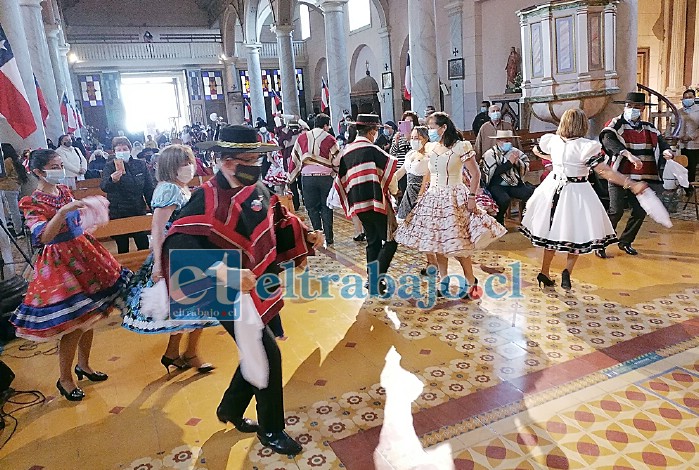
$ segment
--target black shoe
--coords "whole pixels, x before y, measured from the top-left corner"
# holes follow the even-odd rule
[[[84,391],[78,387],[77,387],[70,392],[64,389],[59,379],[56,384],[59,391],[67,400],[72,401],[81,401],[85,396]]]
[[[176,369],[183,370],[187,369],[191,366],[185,362],[176,363],[182,359],[179,357],[173,359],[163,355],[161,358],[161,363],[166,369],[169,376],[170,374],[170,367],[175,367]]]
[[[638,255],[638,252],[629,244],[619,243],[618,245],[619,249],[627,253],[628,254],[633,256]]]
[[[543,283],[544,288],[545,287],[551,287],[555,286],[555,281],[552,280],[547,276],[542,273],[537,274],[537,279],[539,286],[539,288],[541,288]]]
[[[354,241],[361,242],[366,240],[366,237],[365,233],[360,233],[360,234],[354,237],[353,238]]]
[[[475,278],[474,284],[469,286],[465,294],[464,294],[460,297],[465,300],[477,300],[481,297],[482,293],[478,291],[478,280],[479,279]]]
[[[561,285],[561,286],[564,290],[568,291],[572,289],[572,285],[569,272],[567,269],[562,272]]]
[[[600,248],[602,249],[595,250],[595,255],[600,258],[603,259],[607,259],[608,257],[604,248]]]
[[[83,377],[87,377],[90,381],[97,382],[104,381],[108,379],[108,375],[102,372],[96,371],[92,373],[89,373],[85,371],[77,365],[76,365],[74,369],[76,375],[78,379],[82,381]]]
[[[301,445],[294,440],[284,431],[269,433],[259,433],[257,434],[260,441],[263,445],[270,448],[279,454],[288,455],[296,455],[302,452],[303,449]]]
[[[259,425],[256,421],[246,418],[234,418],[225,414],[220,405],[216,411],[217,418],[220,422],[225,424],[230,423],[239,431],[243,433],[256,433],[260,431]]]

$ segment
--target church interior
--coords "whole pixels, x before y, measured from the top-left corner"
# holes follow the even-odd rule
[[[281,312],[285,333],[277,342],[282,358],[285,429],[304,449],[297,456],[282,455],[218,419],[215,410],[239,363],[238,348],[221,326],[203,329],[200,354],[217,367],[211,372],[163,369],[159,358],[166,343],[164,335],[139,335],[123,328],[118,308],[96,326],[91,362],[110,376],[108,381],[78,381],[87,396],[77,403],[64,399],[56,388],[57,341],[33,342],[19,337],[0,344],[0,359],[15,372],[12,390],[27,392],[7,399],[0,412],[0,468],[16,470],[121,469],[137,470],[314,469],[699,469],[699,206],[696,192],[687,191],[669,212],[671,229],[647,217],[635,241],[638,257],[610,245],[606,260],[592,254],[581,257],[573,275],[573,289],[543,288],[536,280],[542,251],[518,232],[524,206],[510,205],[504,223],[509,233],[472,257],[476,276],[497,291],[478,300],[442,299],[428,309],[411,299],[343,296],[341,283],[330,282],[326,298],[288,298]],[[0,25],[11,47],[36,130],[22,137],[0,111],[0,140],[19,150],[44,148],[74,127],[74,135],[99,146],[105,131],[135,139],[194,126],[209,130],[225,124],[274,123],[282,114],[304,119],[326,111],[336,132],[345,115],[377,114],[383,123],[400,121],[404,111],[444,110],[467,140],[476,140],[471,125],[486,101],[498,105],[532,162],[526,181],[538,186],[545,168],[533,147],[545,133],[555,133],[564,111],[578,107],[589,117],[589,138],[596,139],[609,120],[623,113],[626,93],[643,92],[648,100],[642,119],[653,124],[678,156],[682,154],[681,109],[686,90],[699,87],[699,0],[100,0],[0,0]],[[334,241],[308,258],[308,269],[316,276],[366,276],[365,243],[355,241],[352,222],[340,208],[334,210]],[[28,279],[32,270],[21,254],[35,255],[28,236],[12,245],[13,267],[2,263],[2,282],[15,275]],[[400,246],[388,274],[418,273],[425,263],[422,253]],[[389,383],[386,365],[395,350],[400,356],[401,378]],[[559,284],[565,262],[560,256],[553,261],[552,275]],[[119,258],[136,272],[146,256]],[[404,398],[414,378],[420,381],[415,398]],[[405,411],[406,427],[395,426],[397,409]],[[98,188],[85,185],[74,193],[98,194]],[[116,255],[117,245],[103,236],[103,246]],[[323,290],[315,277],[310,289]],[[296,214],[308,222],[303,206]],[[256,417],[254,404],[245,416]],[[11,316],[0,307],[0,319]],[[450,273],[461,272],[452,261]]]

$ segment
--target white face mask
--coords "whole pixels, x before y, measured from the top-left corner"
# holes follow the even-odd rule
[[[418,139],[411,139],[410,141],[410,145],[412,150],[419,150],[422,146],[422,144],[420,140]]]
[[[267,128],[263,126],[264,127],[260,127],[259,132],[262,134],[266,134],[267,132]]]
[[[56,170],[44,170],[45,174],[44,179],[47,183],[55,185],[63,183],[64,179],[66,178],[65,169]]]
[[[185,184],[192,180],[195,174],[195,166],[191,164],[187,165],[179,168],[177,176],[178,181]]]
[[[116,151],[115,153],[115,157],[118,159],[125,160],[123,161],[129,160],[130,156],[131,158],[131,153],[128,151]]]

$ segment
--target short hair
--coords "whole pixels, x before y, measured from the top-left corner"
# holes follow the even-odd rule
[[[428,121],[430,120],[440,127],[446,125],[446,129],[442,136],[442,142],[445,147],[450,148],[457,142],[463,140],[457,129],[447,113],[443,112],[435,112],[429,117]]]
[[[412,131],[416,131],[420,137],[425,138],[423,139],[429,140],[429,132],[427,127],[425,126],[415,126]]]
[[[557,132],[558,135],[565,138],[572,138],[583,137],[587,135],[589,127],[588,119],[585,113],[581,109],[573,108],[565,111],[562,116],[560,122]]]
[[[358,134],[357,127],[356,123],[350,122],[347,126],[348,137],[347,142],[349,144],[355,141],[356,138]]]
[[[65,137],[71,137],[71,141],[72,140],[72,136],[68,134],[64,134],[60,136],[59,136],[58,140],[58,144],[59,146],[62,145],[62,142]]]
[[[132,145],[128,138],[124,136],[117,136],[112,139],[112,148],[115,148],[120,145],[127,145],[130,150],[132,149]]]
[[[41,170],[54,158],[60,156],[54,150],[48,149],[39,149],[31,151],[29,159],[29,165],[31,171],[36,169]]]
[[[315,115],[315,119],[314,126],[316,128],[321,128],[321,129],[326,125],[330,125],[330,117],[326,114],[322,113]]]
[[[188,163],[193,164],[197,164],[194,155],[190,147],[183,145],[175,144],[167,147],[160,152],[157,161],[157,172],[156,176],[158,181],[163,182],[176,182],[179,168]]]
[[[419,126],[419,118],[418,114],[411,110],[408,110],[403,113],[401,120],[404,121],[411,120],[413,123],[413,127],[415,127]]]
[[[693,89],[689,88],[683,92],[683,96],[685,94],[691,94],[695,96],[696,98],[696,91]]]
[[[501,107],[500,105],[496,103],[497,104],[491,104],[493,105],[489,106],[489,113],[492,108],[497,108],[498,111],[501,111]]]
[[[374,130],[378,131],[379,127],[375,125],[356,124],[357,132],[358,135],[364,137]]]
[[[488,108],[491,106],[491,102],[487,100],[484,100],[480,103],[482,104],[486,104]]]

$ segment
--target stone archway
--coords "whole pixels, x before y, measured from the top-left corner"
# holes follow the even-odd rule
[[[380,70],[380,63],[371,48],[365,44],[360,44],[354,51],[350,63],[350,85],[353,86],[359,81],[363,79],[366,75],[367,67],[367,61],[369,64],[368,69],[374,73],[378,74]]]

